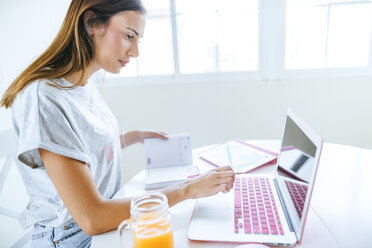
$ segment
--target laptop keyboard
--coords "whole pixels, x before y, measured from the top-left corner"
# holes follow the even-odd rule
[[[307,191],[308,187],[300,184],[285,180],[285,183],[287,188],[289,192],[297,212],[299,217],[301,218],[302,216],[303,209],[306,198]]]
[[[235,224],[234,229],[235,233],[258,234],[264,234],[284,235],[283,227],[282,227],[274,198],[268,178],[264,177],[240,177],[236,176],[234,184],[234,189],[235,193],[234,198],[235,210]]]

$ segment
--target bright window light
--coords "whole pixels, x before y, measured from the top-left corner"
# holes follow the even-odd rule
[[[240,71],[253,71],[258,69],[258,1],[254,1],[232,0],[228,1],[218,0],[176,0],[179,49],[180,72],[184,74],[193,73],[227,72]]]
[[[286,17],[286,40],[285,63],[285,69],[289,70],[304,69],[347,68],[358,67],[367,67],[369,62],[370,44],[372,25],[372,5],[371,1],[330,0],[317,0],[309,1],[287,0]]]
[[[285,63],[286,69],[297,69],[320,68],[325,68],[326,56],[325,57],[326,50],[327,24],[327,16],[328,8],[320,6],[308,6],[306,7],[302,6],[300,7],[287,7],[286,18],[286,52]]]
[[[328,0],[287,0],[286,2],[286,6],[289,7],[309,6],[321,5],[325,5],[329,4],[330,1]]]
[[[344,67],[364,67],[368,65],[370,41],[370,37],[372,28],[372,4],[357,4],[353,5],[340,5],[332,6],[330,10],[330,18],[328,39],[327,62],[327,67],[331,68]]]

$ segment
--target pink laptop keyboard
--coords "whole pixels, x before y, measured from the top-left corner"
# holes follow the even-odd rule
[[[306,195],[308,187],[300,184],[285,180],[285,183],[294,204],[297,212],[300,218],[302,217],[302,215],[304,204],[306,199]]]
[[[235,193],[234,197],[235,205],[235,225],[234,227],[235,233],[243,232],[247,234],[265,234],[284,235],[284,233],[274,198],[268,178],[260,177],[261,178],[255,177],[252,178],[248,177],[237,177],[235,178],[234,187]]]

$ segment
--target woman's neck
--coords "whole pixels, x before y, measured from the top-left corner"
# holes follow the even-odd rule
[[[85,71],[84,78],[83,76],[82,83],[83,81],[85,86],[86,85],[88,81],[88,80],[92,75],[94,73],[98,70],[99,70],[99,67],[93,62],[90,64],[89,64]],[[65,77],[66,80],[71,83],[74,84],[78,83],[81,77],[82,73],[82,71],[79,71]]]

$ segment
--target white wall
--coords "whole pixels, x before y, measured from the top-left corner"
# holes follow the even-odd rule
[[[3,130],[8,128],[11,126],[10,111],[11,110],[5,110],[4,108],[0,108],[0,130]],[[3,61],[0,56],[0,94],[1,94],[5,91],[7,84],[5,84],[5,75]],[[2,54],[1,52],[0,55]]]

